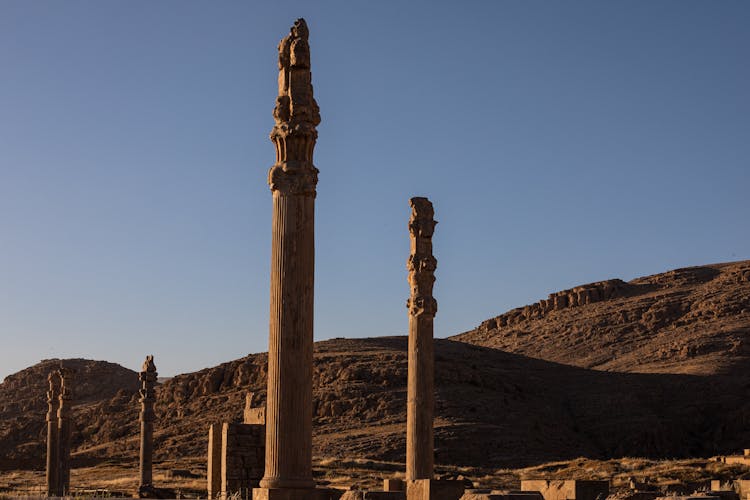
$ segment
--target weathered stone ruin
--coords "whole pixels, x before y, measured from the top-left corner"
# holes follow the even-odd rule
[[[743,455],[733,455],[721,456],[717,457],[717,460],[726,464],[735,464],[750,465],[750,449],[743,449]]]
[[[47,496],[64,496],[70,492],[70,474],[71,462],[70,458],[72,431],[71,416],[73,377],[74,371],[61,363],[60,368],[48,375],[49,387],[47,394],[48,409],[47,416],[47,446],[46,469],[46,483]]]
[[[434,319],[437,312],[437,303],[432,294],[437,263],[432,251],[432,238],[436,224],[433,205],[427,198],[415,197],[410,200],[412,213],[409,224],[411,254],[407,261],[408,279],[412,293],[406,304],[409,312],[408,375],[407,400],[406,498],[410,500],[458,499],[463,494],[464,488],[462,483],[454,481],[440,481],[434,478],[434,441],[433,430],[434,408],[434,356],[433,341]]]
[[[46,467],[46,496],[59,496],[63,493],[60,492],[58,479],[59,475],[59,448],[58,425],[57,413],[59,404],[58,400],[60,385],[60,375],[59,371],[54,371],[48,374],[49,389],[47,395],[48,411],[46,415],[47,427],[47,444]]]
[[[153,451],[153,433],[155,416],[154,409],[155,393],[154,389],[158,376],[152,355],[148,355],[143,363],[139,378],[141,385],[139,402],[141,403],[140,420],[140,432],[139,489],[139,497],[152,497],[154,492],[153,483],[152,465]]]
[[[609,494],[609,482],[600,480],[521,480],[521,490],[529,492],[539,492],[545,500],[604,500]]]
[[[522,307],[513,309],[501,315],[482,322],[478,328],[482,331],[489,331],[511,326],[527,321],[541,318],[552,311],[560,310],[612,299],[626,295],[632,287],[627,283],[619,279],[613,279],[587,284],[550,294],[547,299],[543,299],[536,303]]]
[[[463,496],[465,489],[463,482],[450,480],[428,479],[417,479],[419,480],[407,481],[407,487],[406,496],[407,500],[458,500]]]
[[[410,200],[412,214],[409,223],[411,254],[407,260],[408,278],[411,290],[411,295],[407,302],[409,314],[408,379],[407,397],[406,468],[407,490],[409,481],[433,478],[434,455],[433,442],[434,374],[433,324],[437,308],[437,303],[432,294],[437,263],[432,253],[432,238],[436,224],[433,206],[427,198],[416,197]]]
[[[208,459],[207,488],[208,498],[226,498],[237,493],[243,498],[248,498],[254,488],[258,488],[264,472],[265,448],[265,407],[252,407],[253,393],[247,393],[243,423],[230,423],[212,424],[209,429],[208,442]]]
[[[307,499],[326,495],[326,490],[316,490],[312,472],[313,289],[314,285],[314,209],[318,171],[312,160],[320,117],[311,82],[309,34],[305,20],[298,19],[287,36],[278,45],[278,95],[274,112],[275,125],[269,135],[276,148],[276,162],[269,171],[268,181],[273,197],[272,243],[267,401],[266,408],[266,448],[264,477],[252,494],[255,499]]]
[[[254,393],[248,392],[246,395],[245,406],[243,412],[243,424],[252,424],[265,426],[266,422],[265,406],[254,407]]]
[[[403,479],[397,478],[387,478],[383,480],[383,490],[386,492],[405,492],[405,483]]]
[[[220,498],[222,488],[221,484],[222,442],[222,424],[211,424],[209,428],[208,435],[207,470],[207,499],[213,499]]]
[[[437,263],[433,254],[432,239],[436,224],[433,205],[426,197],[415,197],[410,199],[412,213],[408,225],[410,236],[410,255],[407,261],[408,279],[411,293],[406,305],[409,313],[407,397],[406,460],[405,479],[384,479],[384,492],[371,491],[362,493],[362,498],[381,498],[417,500],[457,500],[464,494],[464,484],[460,481],[437,480],[434,476],[434,350],[433,346],[434,318],[437,312],[437,302],[433,296],[433,288]]]
[[[248,498],[253,488],[259,487],[260,481],[263,476],[264,468],[265,440],[265,426],[256,424],[223,423],[221,433],[221,473],[220,477],[221,491],[221,498],[226,498],[238,492],[242,498]]]
[[[741,499],[746,499],[750,493],[750,480],[746,479],[737,479],[728,481],[716,480],[712,480],[710,486],[711,492],[733,492]]]
[[[63,494],[67,494],[70,490],[71,451],[72,435],[71,409],[73,401],[74,370],[61,365],[60,370],[60,376],[61,382],[60,389],[58,413],[59,462],[59,487]]]
[[[721,496],[710,494],[711,492],[705,493],[697,493],[690,495],[668,496],[664,496],[658,497],[654,500],[722,500]]]
[[[464,495],[461,498],[461,500],[543,500],[542,494],[536,491],[499,490],[481,489],[470,489],[465,491]]]

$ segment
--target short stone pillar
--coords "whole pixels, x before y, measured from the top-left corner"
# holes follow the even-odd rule
[[[436,223],[432,204],[427,198],[415,197],[410,200],[412,214],[409,223],[411,254],[407,262],[409,274],[408,278],[411,288],[411,296],[407,302],[409,313],[408,364],[406,458],[406,480],[433,479],[433,452],[434,370],[433,335],[433,322],[437,309],[437,303],[432,294],[437,262],[432,253],[432,237]]]
[[[222,424],[218,423],[210,424],[208,435],[207,479],[207,499],[215,499],[221,497],[221,470],[222,458],[221,454],[222,450]]]
[[[153,474],[152,470],[153,458],[153,431],[155,416],[154,412],[155,392],[154,388],[157,381],[158,376],[152,355],[148,355],[145,360],[142,366],[142,370],[139,375],[139,379],[141,383],[140,396],[141,409],[140,414],[140,427],[141,433],[140,437],[139,486],[139,492],[142,496],[147,490],[153,489]]]
[[[71,408],[73,400],[73,382],[74,370],[61,364],[60,371],[60,388],[58,412],[58,436],[59,442],[58,461],[59,465],[58,472],[58,488],[59,496],[67,495],[70,491],[71,447],[72,432],[71,413]]]
[[[48,411],[46,415],[47,429],[46,483],[46,494],[48,497],[61,496],[62,493],[59,488],[59,448],[58,419],[57,414],[59,406],[60,385],[61,383],[59,371],[54,371],[49,373],[48,378],[49,388],[47,395]]]

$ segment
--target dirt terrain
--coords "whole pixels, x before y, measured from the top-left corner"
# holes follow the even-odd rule
[[[598,467],[620,457],[675,458],[706,457],[738,450],[750,444],[750,402],[746,397],[750,377],[745,374],[749,353],[746,339],[750,329],[750,261],[679,270],[626,282],[612,281],[562,292],[566,300],[552,298],[537,308],[517,310],[487,321],[477,329],[448,340],[436,340],[436,462],[443,473],[461,474],[499,486],[516,480],[528,471],[535,475],[573,474],[579,463],[595,461]],[[407,347],[405,336],[365,339],[336,339],[316,343],[314,383],[314,449],[318,481],[368,483],[374,474],[393,475],[404,468]],[[266,354],[255,354],[211,368],[171,378],[157,387],[155,444],[157,473],[167,475],[174,469],[188,469],[199,477],[204,474],[208,427],[211,422],[241,421],[245,393],[255,391],[259,405],[265,402]],[[86,477],[119,477],[117,470],[137,472],[138,427],[137,374],[118,365],[99,361],[71,360],[67,364],[77,369],[73,467]],[[48,360],[6,378],[0,386],[0,468],[3,478],[16,474],[19,482],[33,482],[44,464],[46,374],[60,361]],[[741,473],[729,467],[723,473]],[[557,466],[540,465],[562,460]],[[104,478],[89,484],[103,485]],[[122,484],[133,482],[123,475]]]

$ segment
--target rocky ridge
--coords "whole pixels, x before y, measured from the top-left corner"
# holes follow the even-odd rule
[[[518,467],[582,456],[602,459],[625,456],[670,457],[706,456],[730,452],[750,441],[750,404],[745,397],[750,380],[741,368],[747,361],[749,262],[744,262],[679,270],[626,282],[604,282],[559,293],[569,299],[546,299],[548,309],[521,320],[494,320],[456,340],[436,340],[436,463],[488,467]],[[407,357],[405,336],[367,339],[333,339],[315,344],[314,401],[314,453],[318,460],[367,459],[395,462],[404,461]],[[170,378],[157,387],[155,447],[157,460],[204,457],[208,424],[223,421],[241,421],[246,391],[256,392],[259,405],[264,403],[267,355],[253,354],[215,367]],[[78,401],[74,409],[74,462],[92,464],[114,460],[136,464],[138,445],[137,373],[109,363],[73,360],[78,363]],[[0,467],[42,467],[44,452],[46,373],[57,363],[51,360],[10,376],[0,386]],[[687,357],[682,356],[684,346],[696,346]]]
[[[744,370],[750,358],[750,261],[737,262],[679,269],[626,282],[617,279],[588,284],[552,294],[537,303],[512,310],[483,322],[475,329],[450,338],[460,341],[576,366],[609,371],[706,374],[731,373]]]

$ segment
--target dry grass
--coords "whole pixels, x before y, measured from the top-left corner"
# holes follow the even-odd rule
[[[689,492],[706,488],[711,479],[736,479],[750,474],[750,467],[742,465],[729,465],[709,459],[661,460],[628,457],[614,460],[593,460],[584,458],[548,463],[521,469],[491,469],[441,465],[436,467],[436,475],[443,477],[464,478],[471,480],[478,487],[501,489],[519,489],[521,479],[610,479],[613,491],[626,487],[630,476],[642,482],[646,480],[666,492]],[[314,469],[314,476],[319,485],[341,489],[355,487],[363,489],[380,489],[384,478],[403,477],[404,463],[350,458],[316,458]],[[77,497],[93,497],[132,496],[137,489],[138,477],[137,464],[111,461],[98,466],[75,469],[71,473],[72,494]],[[200,457],[155,463],[154,480],[157,486],[172,489],[183,498],[198,498],[206,496],[205,462]],[[43,495],[45,477],[43,471],[9,471],[0,473],[0,499],[24,497],[38,497]],[[174,469],[187,469],[200,477],[194,478],[173,477],[169,472]]]

